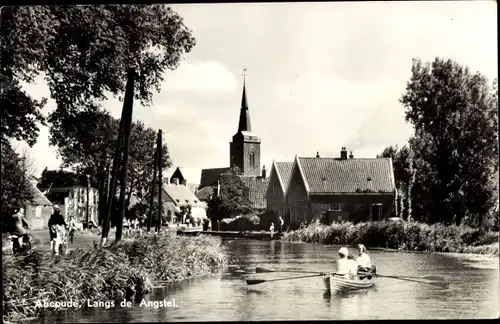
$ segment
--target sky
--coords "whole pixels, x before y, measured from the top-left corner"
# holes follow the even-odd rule
[[[241,99],[244,67],[246,70],[246,86],[252,129],[261,139],[261,164],[270,170],[272,161],[293,161],[295,155],[337,157],[343,145],[357,157],[374,157],[389,145],[404,145],[414,130],[404,119],[404,108],[399,102],[411,74],[412,57],[431,62],[435,57],[450,58],[492,79],[497,78],[497,10],[495,1],[409,1],[405,2],[361,2],[202,4],[178,4],[171,7],[183,17],[186,26],[192,30],[197,43],[175,71],[167,71],[160,93],[155,94],[152,106],[142,107],[138,101],[134,103],[134,120],[140,120],[150,127],[163,130],[174,166],[164,174],[171,174],[176,167],[211,168],[229,166],[229,142],[237,130]],[[48,129],[42,126],[37,144],[30,149],[25,142],[16,142],[18,152],[24,152],[33,159],[38,175],[46,167],[56,170],[60,163],[55,148],[49,146]],[[40,77],[36,83],[25,86],[29,93],[36,98],[50,96],[46,85]],[[116,118],[121,115],[122,103],[112,97],[104,105]],[[54,109],[54,102],[50,100],[44,109],[45,115]]]

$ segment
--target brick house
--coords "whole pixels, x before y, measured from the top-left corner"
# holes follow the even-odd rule
[[[295,157],[285,197],[286,203],[289,213],[285,213],[285,223],[309,222],[323,218],[327,221],[379,220],[391,217],[394,213],[395,183],[391,158],[354,158],[352,152],[348,159],[346,150],[343,146],[340,158],[321,158],[319,154],[315,157]],[[267,196],[272,202],[274,197],[269,193],[273,191],[269,188]],[[273,174],[278,178],[279,168]]]
[[[267,201],[267,209],[275,212],[277,216],[285,217],[285,215],[288,210],[285,194],[289,183],[294,164],[294,162],[277,162],[273,161],[272,167],[270,172],[269,181],[265,197]]]

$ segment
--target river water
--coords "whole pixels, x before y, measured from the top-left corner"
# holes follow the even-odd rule
[[[377,273],[383,275],[421,276],[430,275],[444,275],[450,286],[445,289],[426,284],[378,277],[375,287],[366,291],[332,296],[326,294],[321,277],[271,282],[248,286],[245,279],[270,279],[305,275],[289,273],[271,273],[255,274],[255,266],[262,267],[315,271],[333,271],[333,265],[337,257],[338,247],[313,244],[237,239],[225,240],[225,244],[234,262],[218,274],[206,278],[186,281],[168,288],[154,290],[145,300],[150,301],[169,300],[176,307],[140,307],[139,300],[130,307],[122,307],[118,304],[109,310],[98,308],[46,317],[40,321],[45,323],[64,322],[110,322],[114,323],[135,322],[208,321],[318,320],[417,319],[439,319],[498,318],[500,306],[499,295],[499,261],[498,257],[429,253],[411,253],[376,251],[368,251],[373,264],[377,264]]]

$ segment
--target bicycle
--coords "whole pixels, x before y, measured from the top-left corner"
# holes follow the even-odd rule
[[[22,236],[22,246],[20,246],[19,241],[19,235],[12,235],[9,237],[12,243],[12,251],[13,255],[25,253],[23,252],[31,252],[32,248],[32,243],[31,245],[32,238],[28,231],[26,234]]]

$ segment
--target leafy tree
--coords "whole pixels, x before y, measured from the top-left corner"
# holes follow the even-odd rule
[[[16,207],[20,207],[34,198],[34,194],[31,187],[29,167],[25,156],[21,156],[17,153],[15,151],[8,142],[1,146],[1,173],[2,177],[1,186],[1,207],[2,219],[5,221],[11,213],[12,208]]]
[[[85,175],[79,175],[73,172],[66,171],[62,170],[49,170],[46,167],[42,172],[40,179],[38,183],[38,187],[42,189],[47,189],[52,185],[53,187],[76,186],[87,186]]]
[[[79,170],[79,174],[90,174],[92,183],[100,191],[99,202],[100,219],[105,213],[108,177],[112,167],[111,161],[115,150],[119,127],[119,121],[100,109],[96,109],[73,113],[69,124],[59,122],[52,124],[50,128],[51,138],[51,144],[57,146],[57,152],[61,156],[64,166],[71,166]],[[126,205],[128,205],[133,194],[140,198],[144,198],[150,191],[153,173],[157,134],[154,129],[146,127],[142,122],[138,121],[132,124],[129,162],[128,166],[129,180],[127,186]],[[171,162],[167,145],[163,143],[162,169],[170,168]]]
[[[41,113],[41,110],[46,103],[46,99],[42,97],[42,100],[38,101],[29,96],[26,92],[22,90],[18,83],[8,89],[0,94],[1,117],[0,122],[1,145],[8,145],[8,139],[25,140],[29,146],[33,146],[36,142],[39,131],[39,123],[45,125],[45,119]]]
[[[494,203],[494,194],[497,189],[491,180],[492,176],[498,169],[498,123],[496,87],[497,81],[490,87],[486,78],[479,73],[471,74],[468,69],[453,61],[436,58],[432,64],[424,64],[418,59],[413,59],[412,76],[400,101],[405,106],[406,120],[412,123],[415,129],[415,137],[410,142],[410,149],[413,153],[415,166],[417,171],[415,182],[420,184],[414,191],[420,196],[415,207],[422,219],[431,222],[460,223],[467,217],[479,220],[477,224],[482,224],[484,218],[492,208]]]
[[[221,174],[219,178],[220,189],[220,193],[212,197],[208,202],[207,211],[207,215],[212,221],[213,228],[216,229],[219,221],[225,218],[230,218],[240,214],[246,214],[252,211],[251,203],[249,199],[249,190],[240,178],[241,171],[236,167],[234,167]],[[217,192],[217,185],[215,185],[214,192]]]
[[[64,119],[71,116],[71,111],[95,105],[107,98],[108,92],[116,96],[124,93],[128,67],[136,67],[138,75],[135,90],[135,97],[143,104],[150,104],[153,89],[160,90],[164,70],[177,68],[183,53],[188,53],[195,44],[195,40],[179,15],[164,4],[113,5],[78,5],[5,7],[2,11],[0,62],[0,72],[13,79],[31,82],[35,76],[43,73],[48,84],[52,98],[56,101],[57,108],[50,119]]]

